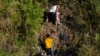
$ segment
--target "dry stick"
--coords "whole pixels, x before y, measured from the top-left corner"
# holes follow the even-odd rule
[[[75,46],[81,38],[76,38],[75,41],[72,42],[73,46],[74,48]]]

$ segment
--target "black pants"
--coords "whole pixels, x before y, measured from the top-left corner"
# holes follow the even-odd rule
[[[49,49],[46,49],[47,55],[54,56],[53,50],[51,48],[47,48]]]
[[[52,22],[52,24],[56,24],[56,13],[50,12],[48,12],[48,18],[49,22]]]
[[[44,14],[43,18],[43,22],[47,22],[46,21],[48,17],[48,12],[45,11]]]

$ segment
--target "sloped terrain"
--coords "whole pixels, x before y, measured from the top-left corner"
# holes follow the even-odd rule
[[[53,50],[54,48],[55,56],[100,56],[100,19],[100,1],[98,0],[77,0],[29,0],[10,0],[8,1],[4,0],[0,0],[0,56],[37,56],[39,52],[39,54],[44,54],[42,55],[45,56],[47,55],[43,55],[47,52],[45,52],[43,41],[46,36],[47,33],[51,34],[50,33],[51,30],[55,31],[56,34],[55,35],[56,39],[55,37],[54,41],[56,44],[55,43]],[[61,6],[61,24],[58,26],[53,25],[53,24],[45,22],[43,23],[42,24],[43,20],[42,21],[44,11],[48,11],[51,6],[57,3],[59,3]],[[59,36],[62,32],[67,36],[67,40],[66,41],[60,40]]]
[[[56,35],[55,33],[56,36],[56,39],[54,39],[54,42],[57,42],[57,47],[54,48],[55,52],[55,56],[66,56],[71,54],[67,52],[69,52],[69,50],[67,50],[73,46],[74,34],[71,30],[66,24],[62,23],[58,26],[56,26],[51,23],[46,22],[44,23],[43,24],[41,28],[42,28],[41,34],[40,32],[39,43],[40,41],[39,46],[39,51],[41,48],[41,52],[42,52],[44,47],[43,42],[45,38],[47,33],[51,34],[50,33],[51,30],[55,31]],[[61,32],[62,34],[62,32],[67,36],[67,40],[65,42],[64,40],[60,41],[59,36]],[[76,41],[76,40],[75,39],[75,41]],[[70,50],[70,52],[71,52],[71,51]],[[73,55],[73,54],[72,53],[72,55]]]

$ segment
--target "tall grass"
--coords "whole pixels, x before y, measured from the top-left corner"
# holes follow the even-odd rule
[[[40,23],[42,22],[43,10],[43,9],[37,1],[33,0],[0,0],[0,56],[22,56],[33,55],[37,52],[37,48],[36,48],[38,43],[37,38],[38,36],[36,35],[40,29]]]

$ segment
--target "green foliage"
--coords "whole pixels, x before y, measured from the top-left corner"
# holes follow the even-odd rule
[[[37,30],[39,26],[39,25],[42,21],[41,22],[43,14],[42,13],[40,9],[41,9],[41,8],[37,2],[35,2],[35,5],[30,4],[25,6],[27,6],[26,16],[27,20],[26,18],[26,24],[30,26],[32,32],[35,33],[35,30]]]
[[[96,10],[99,15],[100,15],[100,1],[97,1],[96,4]]]
[[[77,37],[69,44],[72,44],[73,49],[72,50],[69,46],[69,49],[73,51],[74,47],[75,48],[79,50],[75,50],[75,54],[77,51],[78,56],[100,56],[100,25],[99,20],[100,22],[100,2],[99,0],[93,1],[95,0],[76,0],[72,1],[66,0],[34,0],[0,0],[0,56],[35,56],[33,55],[37,52],[38,36],[39,32],[41,29],[41,27],[40,26],[43,20],[42,19],[44,9],[48,8],[47,6],[56,2],[58,3],[59,2],[66,7],[67,7],[72,10],[71,12],[75,19],[71,22],[73,25],[72,30],[73,33],[75,31],[73,34],[77,35]],[[89,36],[89,32],[94,32],[92,33]],[[78,47],[79,45],[80,47],[80,48]],[[68,13],[67,11],[66,13]],[[77,33],[76,32],[77,31]],[[78,35],[77,34],[78,33]]]
[[[97,49],[100,51],[100,34],[98,33],[96,33],[96,37],[95,40]]]
[[[31,55],[35,56],[34,55],[37,51],[35,50],[38,50],[34,47],[37,47],[38,41],[37,37],[38,38],[39,37],[35,34],[37,33],[41,30],[40,25],[42,22],[43,13],[43,9],[40,5],[40,3],[39,3],[35,0],[29,0],[31,1],[27,0],[0,0],[0,26],[3,26],[1,27],[0,28],[0,37],[1,35],[0,40],[0,56],[20,56]]]
[[[94,47],[95,46],[90,46],[88,43],[87,45],[83,44],[81,48],[79,48],[79,52],[78,55],[81,56],[99,56],[100,55],[96,50]]]

